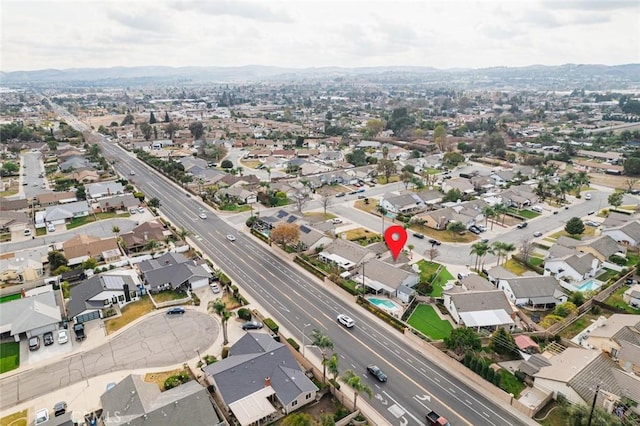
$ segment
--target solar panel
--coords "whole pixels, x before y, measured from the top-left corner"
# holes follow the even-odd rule
[[[279,210],[276,215],[279,218],[283,218],[289,215],[289,213],[283,210]]]
[[[291,223],[297,220],[297,217],[293,216],[289,216],[287,219],[287,223]]]
[[[310,231],[311,233],[311,229],[304,225],[303,225],[299,227],[300,231],[306,234],[308,234]]]
[[[122,277],[120,276],[103,276],[102,278],[104,283],[104,287],[107,289],[120,289],[124,286],[124,281]]]

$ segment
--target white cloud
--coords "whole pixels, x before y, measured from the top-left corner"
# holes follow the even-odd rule
[[[185,66],[189,65],[228,66],[256,64],[288,67],[418,65],[442,68],[455,67],[517,66],[532,64],[593,63],[613,64],[640,62],[640,37],[636,29],[640,13],[640,7],[636,1],[585,0],[541,2],[513,0],[491,1],[454,0],[386,1],[290,0],[285,1],[231,0],[193,1],[133,0],[129,1],[5,0],[2,4],[2,71],[26,69],[150,65]]]

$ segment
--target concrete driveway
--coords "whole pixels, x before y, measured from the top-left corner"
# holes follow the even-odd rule
[[[50,364],[20,372],[0,380],[0,409],[4,410],[21,402],[29,400],[81,381],[88,381],[88,378],[118,371],[152,367],[161,367],[179,364],[193,358],[196,349],[211,347],[219,333],[219,323],[210,315],[190,309],[182,316],[167,316],[162,311],[144,319],[97,347],[89,346],[86,341],[79,344],[72,342],[80,351]]]

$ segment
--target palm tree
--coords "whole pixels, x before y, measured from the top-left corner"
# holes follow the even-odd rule
[[[378,205],[377,207],[377,211],[381,214],[382,220],[382,235],[384,235],[384,232],[385,228],[384,223],[385,217],[388,212],[386,208],[385,209],[382,205]]]
[[[503,243],[502,249],[504,256],[504,263],[506,263],[508,259],[508,254],[516,250],[516,246],[512,243]]]
[[[223,330],[223,345],[229,344],[228,343],[227,324],[228,320],[232,317],[232,313],[226,309],[226,304],[219,298],[209,302],[208,307],[208,312],[214,312],[221,317],[222,326]]]
[[[479,259],[486,255],[489,250],[489,246],[486,243],[482,242],[477,242],[472,245],[471,248],[470,254],[475,255],[476,255],[476,260],[475,265],[477,271],[479,268]]]
[[[360,393],[364,393],[368,395],[369,399],[371,399],[373,395],[372,389],[369,386],[362,382],[361,377],[352,370],[348,370],[343,373],[342,378],[343,381],[354,390],[354,402],[353,411],[355,412],[357,408],[357,398]]]
[[[264,166],[264,170],[267,172],[268,176],[268,181],[270,184],[271,180],[271,167],[267,167],[269,166],[265,167]]]
[[[180,238],[184,240],[189,234],[190,236],[190,232],[184,228],[181,228],[178,234],[180,237]]]
[[[504,243],[499,241],[495,241],[489,249],[490,253],[497,256],[497,265],[501,264],[500,263],[500,260],[503,253],[503,249]]]
[[[333,352],[332,356],[324,360],[323,359],[323,364],[327,369],[329,373],[332,377],[334,381],[336,380],[339,375],[339,359],[337,354]]]
[[[323,361],[323,383],[325,383],[326,375],[326,366],[325,362],[326,358],[326,353],[327,349],[333,349],[334,345],[330,338],[318,329],[313,329],[312,334],[311,345],[316,347],[320,349],[321,351]]]
[[[583,172],[580,172],[576,175],[575,182],[578,188],[576,192],[580,193],[582,186],[588,186],[590,183],[590,179],[587,173],[588,172],[581,171]]]
[[[490,206],[487,206],[482,209],[482,213],[485,217],[485,228],[488,224],[488,218],[490,217],[494,218],[496,214],[494,208]],[[492,224],[491,229],[492,231],[494,222],[492,219]]]
[[[507,206],[502,203],[499,203],[492,207],[495,213],[495,214],[499,219],[500,215],[502,215],[501,224],[504,225],[505,216],[508,211],[508,210]]]
[[[116,238],[118,238],[120,230],[120,228],[116,225],[115,224],[112,228],[112,232],[116,235]]]

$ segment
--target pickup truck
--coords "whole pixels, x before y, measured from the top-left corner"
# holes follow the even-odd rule
[[[437,426],[451,426],[449,422],[448,422],[446,418],[442,417],[434,411],[432,409],[430,412],[426,414],[426,420],[428,425]]]
[[[83,323],[78,323],[73,326],[73,329],[76,336],[76,341],[80,341],[85,340],[86,336]]]

